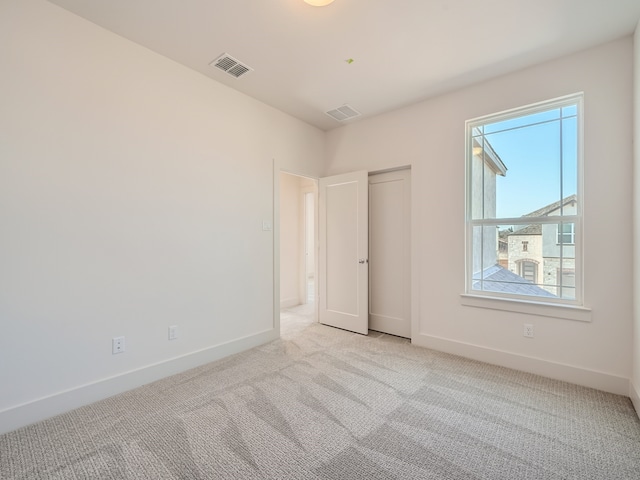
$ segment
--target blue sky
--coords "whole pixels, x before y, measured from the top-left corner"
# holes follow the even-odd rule
[[[520,217],[577,192],[577,123],[575,107],[564,107],[564,119],[560,120],[560,108],[533,115],[485,125],[485,136],[508,169],[505,177],[497,176],[497,218]],[[560,146],[562,144],[562,190],[561,187]],[[562,121],[562,142],[560,140],[561,123]]]

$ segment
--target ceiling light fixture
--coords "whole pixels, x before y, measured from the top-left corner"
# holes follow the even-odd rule
[[[314,6],[321,7],[319,6],[324,6],[328,5],[334,1],[335,0],[303,0],[308,4]]]

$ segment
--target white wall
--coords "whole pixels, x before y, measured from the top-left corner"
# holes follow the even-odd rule
[[[634,319],[633,344],[633,363],[630,390],[630,396],[633,401],[637,412],[640,417],[640,21],[635,31],[634,42],[634,145],[634,216],[633,220],[634,230]]]
[[[284,308],[294,306],[299,304],[301,245],[301,218],[303,218],[302,205],[301,183],[302,177],[281,173],[280,178],[280,307]]]
[[[0,284],[0,432],[277,337],[274,321],[274,231],[262,231],[262,219],[274,221],[273,201],[274,181],[273,165],[317,177],[321,172],[325,134],[320,131],[41,0],[9,0],[0,2]],[[126,335],[126,353],[111,355],[111,337]],[[167,326],[178,325],[180,339],[168,342]]]
[[[632,333],[632,180],[632,39],[628,37],[596,48],[546,63],[331,131],[327,135],[327,175],[363,169],[376,170],[411,164],[414,185],[412,202],[413,308],[413,343],[624,394],[628,394],[628,380],[631,374]],[[585,303],[592,308],[591,321],[585,322],[461,305],[460,295],[464,290],[465,120],[573,93],[585,92],[585,266]],[[536,338],[528,339],[522,336],[524,323],[534,323]]]

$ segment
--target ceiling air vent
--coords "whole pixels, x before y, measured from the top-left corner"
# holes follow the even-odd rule
[[[330,111],[324,112],[328,115],[338,121],[342,122],[361,115],[361,113],[357,111],[350,106],[346,104]]]
[[[208,64],[223,71],[237,78],[253,70],[253,69],[243,64],[240,61],[225,53],[218,58]]]

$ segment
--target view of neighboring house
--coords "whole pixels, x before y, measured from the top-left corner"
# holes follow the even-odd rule
[[[512,226],[506,229],[488,227],[473,229],[473,278],[472,289],[496,292],[547,297],[575,298],[575,252],[573,223],[551,223]],[[479,135],[474,138],[472,162],[472,214],[474,218],[496,218],[496,176],[507,176],[507,167],[486,138]],[[522,217],[547,217],[576,214],[577,195],[571,195],[562,200],[543,207]],[[484,192],[484,198],[475,198],[478,192]]]
[[[575,266],[574,223],[558,224],[532,224],[500,236],[507,237],[506,268],[534,284],[539,285],[554,296],[570,299],[575,298]],[[543,216],[558,216],[562,210],[567,215],[576,214],[577,196],[572,195],[562,200],[546,206],[525,216],[539,217]]]

